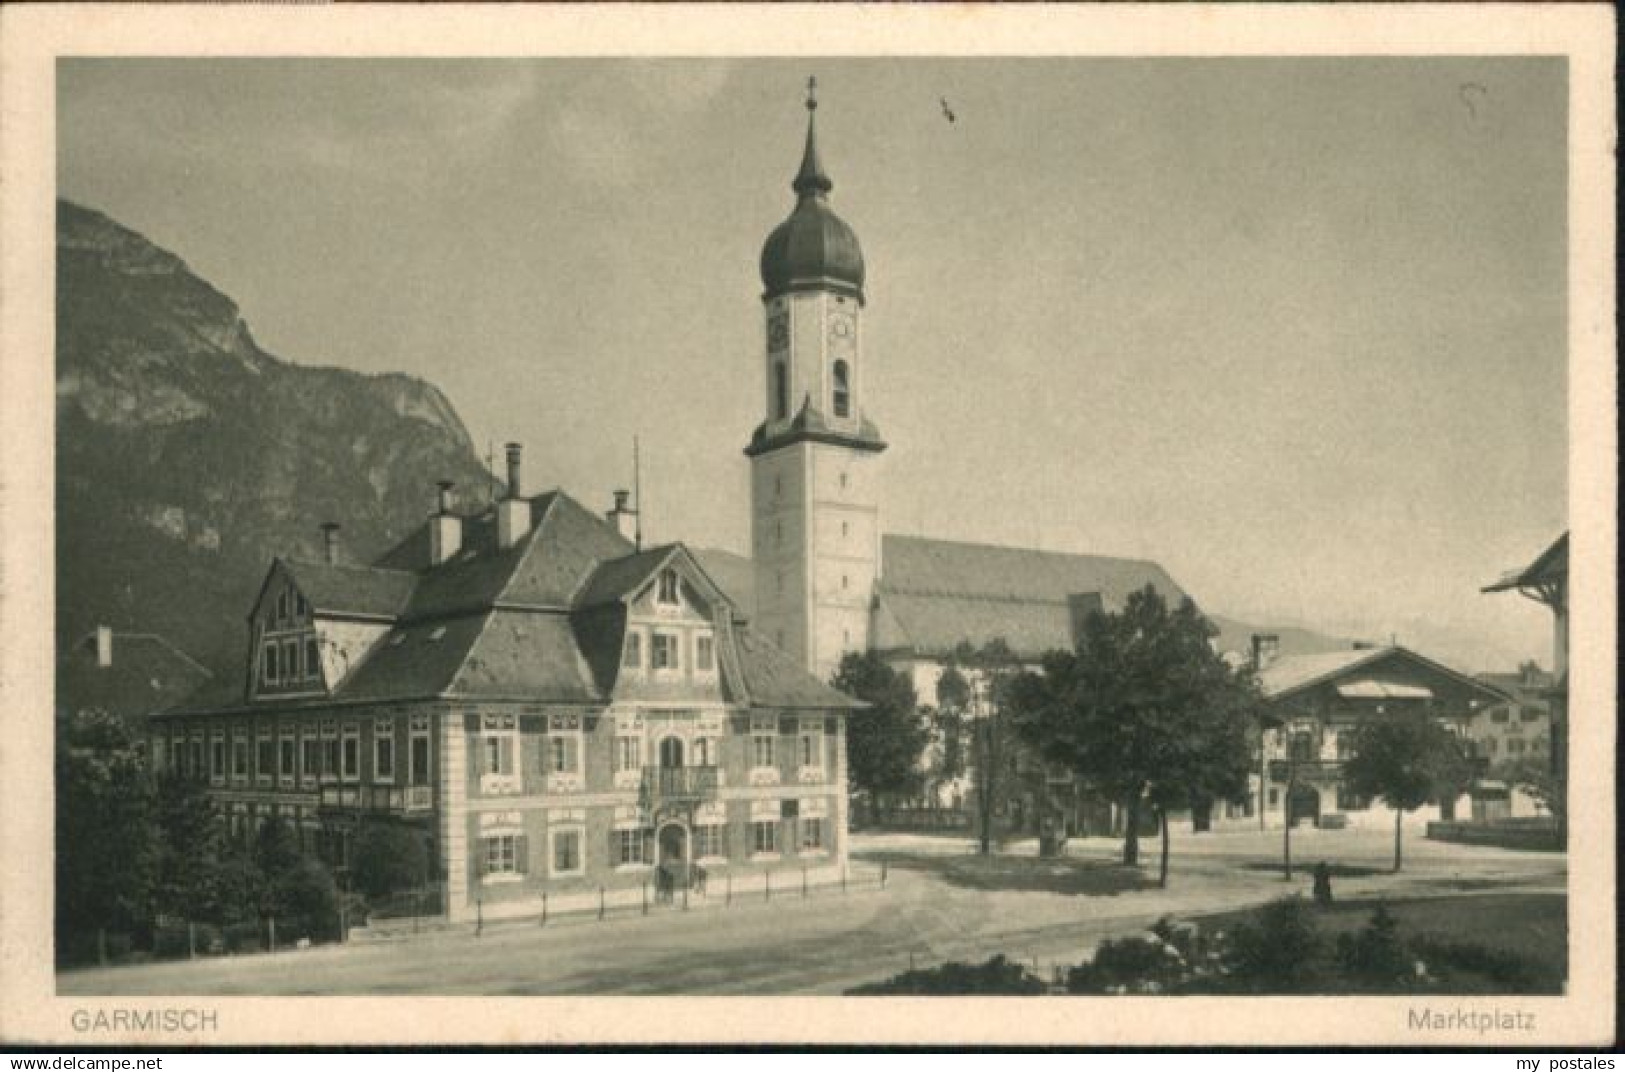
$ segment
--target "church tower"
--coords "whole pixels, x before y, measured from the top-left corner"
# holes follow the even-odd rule
[[[792,187],[798,199],[789,216],[765,241],[760,262],[765,333],[765,416],[744,452],[751,458],[752,537],[756,598],[755,629],[826,681],[845,652],[867,649],[876,578],[880,570],[879,456],[886,446],[866,412],[863,332],[864,262],[856,235],[828,205],[832,183],[822,168],[817,146],[815,81],[809,81],[807,143]]]

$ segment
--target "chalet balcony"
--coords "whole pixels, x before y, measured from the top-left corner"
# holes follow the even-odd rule
[[[402,814],[430,810],[433,805],[433,791],[431,786],[377,786],[325,784],[320,787],[319,807],[323,809]]]
[[[651,805],[661,802],[705,802],[717,799],[719,782],[718,769],[713,766],[701,767],[657,767],[644,769],[641,787],[641,795],[644,802]]]

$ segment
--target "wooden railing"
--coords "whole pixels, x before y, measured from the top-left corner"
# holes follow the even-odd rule
[[[641,790],[645,801],[674,800],[710,801],[716,799],[719,781],[717,767],[658,767],[644,769]]]
[[[431,786],[390,786],[334,785],[328,784],[320,787],[319,803],[321,807],[397,813],[430,809],[433,805],[433,791]]]

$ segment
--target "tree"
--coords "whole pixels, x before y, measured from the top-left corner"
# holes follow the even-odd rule
[[[952,780],[965,774],[964,724],[970,701],[970,687],[967,680],[951,660],[943,669],[936,684],[938,732],[944,745],[938,774],[945,780]]]
[[[224,922],[241,914],[236,906],[223,903],[223,898],[231,895],[231,887],[225,877],[227,849],[224,825],[204,783],[168,772],[155,778],[155,812],[159,845],[159,862],[155,890],[156,911],[183,919]]]
[[[302,859],[294,832],[287,822],[279,816],[268,817],[259,827],[252,848],[252,857],[256,880],[256,905],[261,916],[273,917],[286,915],[291,911],[288,885],[289,879]]]
[[[1493,768],[1492,775],[1525,793],[1556,819],[1560,832],[1566,817],[1566,793],[1561,773],[1554,770],[1550,762],[1539,758],[1527,757],[1505,761]]]
[[[55,800],[56,939],[59,958],[73,959],[73,943],[95,934],[98,955],[104,955],[107,930],[129,934],[149,926],[160,850],[154,820],[154,796],[144,759],[123,719],[107,712],[88,711],[60,720],[56,745]]]
[[[1003,638],[996,638],[975,649],[967,642],[961,642],[951,656],[950,666],[965,666],[974,676],[967,680],[965,694],[971,711],[973,760],[971,771],[975,792],[978,823],[978,850],[981,855],[991,855],[993,818],[999,797],[1008,791],[1015,757],[1015,750],[1008,718],[1005,713],[1011,685],[1021,673],[1020,663]]]
[[[916,695],[911,681],[871,652],[849,652],[843,657],[831,682],[836,689],[871,706],[853,713],[848,720],[847,745],[849,779],[852,790],[868,795],[873,819],[879,823],[883,798],[916,793],[921,783],[920,759],[930,735],[918,712]]]
[[[397,823],[375,822],[362,826],[355,845],[352,866],[355,888],[374,901],[395,892],[421,887],[428,879],[428,857],[423,838],[414,831]]]
[[[1049,761],[1066,768],[1119,802],[1125,811],[1124,865],[1138,864],[1140,815],[1146,803],[1156,810],[1164,846],[1160,877],[1165,884],[1168,850],[1167,811],[1204,799],[1231,797],[1244,790],[1251,763],[1246,729],[1259,700],[1250,672],[1226,664],[1209,643],[1215,631],[1188,598],[1171,612],[1160,594],[1149,586],[1130,595],[1119,613],[1095,613],[1084,621],[1074,652],[1054,651],[1043,657],[1041,671],[1024,673],[1010,685],[1008,701],[1018,735]]]
[[[1341,770],[1343,781],[1348,790],[1358,795],[1382,799],[1395,813],[1394,872],[1402,868],[1402,816],[1450,789],[1464,767],[1470,770],[1471,760],[1461,739],[1430,717],[1381,717],[1359,725],[1351,738],[1350,753]]]

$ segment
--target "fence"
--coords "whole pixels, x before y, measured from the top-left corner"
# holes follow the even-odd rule
[[[664,900],[653,877],[638,887],[602,887],[562,897],[542,890],[539,902],[521,903],[521,911],[513,912],[513,905],[487,905],[477,899],[470,904],[472,919],[451,923],[442,915],[431,918],[381,918],[374,912],[364,930],[351,931],[352,941],[399,939],[424,930],[470,931],[476,936],[493,926],[555,926],[642,917],[661,912],[714,910],[831,897],[884,889],[889,878],[887,865],[876,867],[847,867],[832,881],[815,880],[809,868],[789,868],[737,876],[726,872],[709,874],[703,889],[678,887]]]

